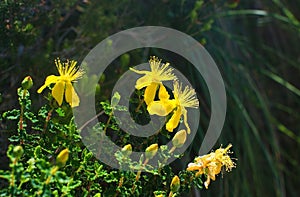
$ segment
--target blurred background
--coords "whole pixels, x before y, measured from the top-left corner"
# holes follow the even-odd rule
[[[300,98],[300,1],[274,0],[243,1],[235,0],[207,0],[203,1],[187,0],[160,0],[148,1],[126,0],[67,0],[63,1],[55,0],[18,0],[1,0],[0,8],[0,113],[19,106],[16,91],[25,76],[30,75],[34,81],[34,87],[32,91],[33,107],[37,108],[46,101],[41,96],[34,93],[43,83],[46,76],[57,73],[54,63],[55,57],[78,60],[79,64],[92,48],[108,36],[126,29],[146,25],[170,27],[188,34],[201,43],[211,55],[220,69],[226,86],[227,98],[227,114],[224,127],[215,149],[222,145],[233,144],[233,157],[237,159],[237,168],[230,173],[224,172],[224,177],[219,176],[216,181],[212,182],[208,190],[199,191],[201,196],[297,196],[300,192],[300,166]],[[101,80],[101,98],[109,98],[112,85],[111,76],[119,76],[131,66],[147,61],[150,55],[156,55],[166,61],[179,63],[178,69],[184,73],[200,94],[201,124],[194,142],[187,151],[189,156],[178,168],[184,168],[191,159],[196,156],[209,122],[210,114],[210,100],[206,85],[199,74],[195,74],[188,64],[180,64],[183,60],[166,51],[151,49],[141,49],[125,54],[113,62],[114,68],[106,74],[105,80]],[[11,134],[6,128],[6,122],[2,121],[0,125],[0,169],[8,168],[6,157],[7,139]],[[200,196],[194,191],[189,196]]]

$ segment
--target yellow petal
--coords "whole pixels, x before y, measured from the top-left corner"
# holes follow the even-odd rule
[[[79,102],[79,98],[72,85],[69,81],[68,83],[66,83],[65,97],[67,102],[69,103],[71,107],[75,107],[78,106],[80,101]]]
[[[176,107],[176,101],[172,99],[173,100],[162,101],[163,104],[165,108],[167,114],[168,114],[173,111]]]
[[[146,104],[148,105],[154,100],[156,93],[156,92],[158,85],[157,83],[152,83],[146,87],[144,95],[144,99]]]
[[[181,114],[181,109],[179,106],[174,112],[174,113],[167,123],[166,125],[166,129],[170,132],[174,132],[173,131],[178,125],[180,120]]]
[[[53,83],[56,83],[59,79],[59,77],[57,76],[51,75],[47,77],[43,86],[40,87],[37,92],[40,93],[48,86]]]
[[[147,109],[150,115],[156,114],[157,115],[161,116],[165,116],[169,114],[174,108],[173,100],[169,100],[165,102],[163,101],[153,101],[148,105]]]
[[[152,79],[151,76],[147,75],[146,75],[142,77],[137,80],[136,83],[135,88],[139,90],[145,87],[150,85],[152,83]]]
[[[159,99],[162,100],[168,100],[170,96],[168,93],[168,92],[163,84],[161,82],[159,90]]]
[[[147,74],[151,72],[149,71],[145,71],[143,70],[139,71],[141,70],[137,70],[135,69],[130,67],[129,69],[132,71],[137,73],[138,74]]]
[[[162,116],[166,116],[168,113],[165,108],[165,107],[161,101],[155,101],[151,102],[148,106],[147,109],[150,115],[156,114],[157,115]]]
[[[217,163],[217,165],[214,172],[215,174],[219,174],[220,173],[222,168],[222,164],[221,163]]]
[[[184,107],[182,110],[182,112],[184,119],[183,119],[184,121],[185,127],[186,125],[187,133],[190,134],[190,128],[187,121],[187,111]]]
[[[199,170],[201,167],[197,165],[195,165],[187,167],[187,171],[192,171]]]
[[[60,107],[61,105],[63,100],[63,96],[65,87],[65,82],[59,81],[55,84],[55,85],[52,90],[52,95],[58,103]]]
[[[210,178],[211,177],[207,176],[207,179],[204,183],[206,189],[208,189],[209,183],[210,185]]]

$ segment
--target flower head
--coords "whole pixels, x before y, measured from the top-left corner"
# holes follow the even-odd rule
[[[154,56],[150,58],[149,62],[151,71],[141,70],[141,71],[131,68],[129,69],[139,74],[144,74],[144,76],[138,79],[136,82],[135,88],[139,90],[145,87],[146,87],[144,97],[145,103],[148,105],[154,100],[156,92],[157,89],[162,82],[163,81],[175,80],[176,76],[172,73],[173,69],[169,67],[169,63],[163,64],[161,64],[161,60],[160,60],[156,57]]]
[[[183,115],[184,121],[184,123],[187,129],[187,133],[189,134],[190,132],[190,128],[187,121],[187,112],[186,107],[194,108],[198,108],[199,106],[199,102],[197,98],[196,99],[196,94],[195,90],[187,86],[186,86],[183,91],[182,87],[182,83],[180,85],[178,81],[174,81],[174,90],[173,92],[176,104],[176,108],[171,118],[166,125],[166,129],[171,132],[178,126],[180,119],[181,115]]]
[[[215,180],[215,176],[221,172],[222,165],[223,166],[225,166],[227,172],[228,171],[232,171],[230,170],[236,166],[236,165],[231,159],[228,154],[230,149],[232,145],[230,144],[225,148],[220,148],[216,150],[216,151],[206,155],[195,158],[195,162],[194,163],[190,163],[187,168],[188,171],[198,171],[195,176],[200,176],[198,175],[205,174],[207,178],[207,179],[204,184],[207,189],[209,184],[210,184],[210,180]]]
[[[59,105],[60,107],[63,101],[63,97],[65,94],[65,98],[72,108],[79,105],[79,98],[73,87],[72,82],[73,82],[80,78],[83,74],[83,70],[79,69],[76,66],[77,61],[68,61],[62,64],[59,58],[54,61],[58,70],[60,76],[51,75],[46,78],[45,83],[44,85],[39,88],[37,92],[40,93],[48,86],[53,83],[55,84],[53,88],[52,89],[52,95]]]
[[[181,84],[176,80],[173,85],[174,87],[173,93],[174,95],[174,99],[169,100],[169,97],[166,96],[167,93],[162,94],[166,98],[162,98],[159,94],[160,101],[155,101],[149,105],[147,109],[150,114],[156,114],[162,116],[166,116],[164,115],[166,114],[161,112],[166,112],[168,113],[174,110],[173,114],[169,120],[166,125],[166,129],[170,132],[172,132],[178,125],[180,121],[181,116],[183,115],[184,121],[184,123],[187,129],[187,133],[189,134],[190,132],[190,128],[187,121],[187,112],[186,108],[188,107],[193,108],[198,108],[199,106],[199,102],[197,98],[196,99],[196,94],[195,90],[187,86],[183,89]]]

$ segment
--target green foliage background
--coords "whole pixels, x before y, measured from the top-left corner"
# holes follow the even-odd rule
[[[300,104],[299,75],[300,66],[299,46],[300,40],[299,1],[263,0],[254,2],[233,0],[208,1],[166,0],[144,1],[125,0],[83,1],[68,0],[20,1],[5,0],[0,2],[0,98],[0,112],[17,107],[18,103],[16,90],[25,75],[31,75],[34,80],[35,90],[43,83],[46,76],[56,72],[53,60],[57,57],[75,59],[80,62],[93,47],[109,35],[133,27],[149,25],[170,27],[189,34],[204,45],[218,65],[225,82],[228,102],[227,116],[224,128],[216,148],[221,144],[232,142],[238,168],[210,185],[210,189],[201,191],[201,196],[260,196],[264,195],[275,196],[295,196],[299,193],[300,127],[299,114]],[[209,95],[200,76],[187,69],[183,73],[187,75],[196,89],[200,92],[201,127],[193,144],[189,149],[191,157],[197,153],[209,121],[210,113]],[[142,51],[130,52],[128,65],[134,65],[148,59],[150,51],[166,61],[172,61],[173,55],[163,51],[151,50],[146,53]],[[1,122],[1,157],[5,158],[7,147],[6,138],[12,134],[5,130],[7,122]],[[101,86],[101,98],[108,98],[110,94],[109,89],[113,80],[107,75]],[[32,94],[35,103],[43,104],[44,100],[36,94]],[[114,62],[115,68],[122,63],[122,57]],[[8,162],[3,162],[0,169],[8,168]],[[119,69],[114,69],[115,74],[121,74]]]

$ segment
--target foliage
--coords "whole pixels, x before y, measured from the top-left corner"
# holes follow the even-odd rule
[[[109,132],[118,134],[118,141],[124,148],[120,151],[113,153],[120,166],[120,170],[112,168],[94,157],[93,153],[89,151],[91,147],[85,147],[81,142],[83,127],[78,130],[72,116],[66,118],[67,110],[71,110],[72,102],[64,101],[69,108],[62,109],[62,101],[56,99],[57,93],[53,91],[47,97],[49,103],[41,107],[37,112],[33,112],[31,108],[30,90],[34,84],[31,77],[27,76],[22,82],[22,86],[18,90],[20,110],[14,109],[3,113],[2,117],[6,120],[17,122],[17,133],[9,138],[11,143],[20,144],[15,146],[11,144],[8,148],[7,155],[10,160],[10,170],[0,170],[0,178],[7,180],[6,184],[0,191],[0,196],[119,196],[152,196],[159,193],[170,196],[175,196],[190,190],[193,185],[201,189],[202,185],[201,177],[208,176],[205,170],[197,176],[189,170],[183,170],[173,179],[174,173],[170,166],[163,166],[164,162],[160,163],[158,170],[147,163],[156,155],[167,161],[177,147],[181,147],[185,142],[186,137],[182,138],[182,134],[174,137],[173,147],[169,150],[168,146],[163,145],[159,147],[157,143],[149,145],[153,140],[144,139],[140,151],[145,150],[139,161],[131,161],[130,156],[133,146],[137,148],[140,142],[124,145],[130,141],[127,134],[121,131],[113,115],[114,110],[126,111],[127,109],[118,105],[121,96],[117,93],[113,96],[111,105],[107,102],[101,102],[103,112],[108,118],[106,123],[101,122],[93,127],[93,133],[104,135]],[[110,154],[111,150],[107,147],[107,152],[97,153],[98,157],[102,154]],[[123,171],[124,166],[129,166],[132,171]],[[53,87],[46,81],[47,86],[53,90],[57,83]],[[68,64],[61,69],[69,69]],[[223,162],[220,156],[217,162]],[[147,174],[141,174],[143,169]],[[220,173],[218,170],[213,176]],[[93,140],[96,136],[90,136]],[[223,164],[219,164],[220,170]],[[63,76],[64,71],[59,73]],[[162,150],[159,154],[158,148]]]

